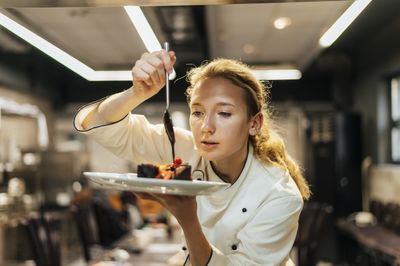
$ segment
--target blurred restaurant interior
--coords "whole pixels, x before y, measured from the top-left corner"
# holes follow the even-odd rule
[[[94,261],[108,260],[120,265],[181,265],[172,256],[181,249],[178,223],[158,204],[137,198],[127,191],[104,189],[91,183],[81,174],[86,171],[128,173],[136,171],[136,166],[118,158],[91,140],[75,131],[71,121],[80,106],[131,87],[131,68],[141,54],[161,46],[149,47],[142,39],[140,28],[146,28],[143,24],[135,28],[134,21],[139,15],[128,11],[140,10],[147,20],[159,43],[168,42],[177,55],[176,77],[171,83],[171,108],[174,125],[188,128],[187,105],[184,93],[187,85],[185,78],[186,71],[212,58],[222,57],[238,59],[253,67],[259,78],[271,81],[270,102],[276,119],[291,155],[299,162],[311,187],[312,197],[305,204],[299,223],[299,230],[291,255],[297,265],[400,265],[400,37],[400,1],[396,0],[308,0],[194,0],[190,1],[134,0],[105,1],[99,0],[0,0],[0,265],[91,265]],[[133,111],[146,115],[153,123],[162,123],[166,95],[162,91]],[[336,38],[325,34],[336,30]]]

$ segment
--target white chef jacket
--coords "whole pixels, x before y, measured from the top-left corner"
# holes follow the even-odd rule
[[[295,239],[298,226],[298,220],[303,204],[301,195],[294,181],[286,170],[276,167],[263,165],[255,156],[252,145],[249,145],[248,154],[244,167],[238,179],[230,186],[210,195],[197,196],[197,212],[202,229],[213,250],[213,254],[208,264],[214,266],[237,265],[291,265],[289,254]],[[172,156],[171,147],[163,126],[150,124],[144,116],[131,114],[114,123],[96,126],[85,131],[81,125],[88,112],[97,106],[97,101],[81,108],[74,119],[74,125],[76,129],[88,135],[115,154],[132,162],[162,164],[172,162]],[[209,161],[199,156],[195,148],[191,132],[180,128],[174,128],[176,141],[175,147],[176,155],[192,166],[192,172],[196,172],[196,178],[201,172],[205,180],[223,182],[214,171]],[[183,247],[184,252],[188,253],[187,249]]]

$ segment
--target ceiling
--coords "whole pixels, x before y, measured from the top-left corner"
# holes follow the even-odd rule
[[[128,4],[141,5],[144,12],[160,42],[169,41],[172,49],[176,51],[178,59],[176,68],[179,76],[183,76],[190,65],[199,65],[205,60],[217,57],[237,58],[251,65],[263,65],[274,66],[289,65],[300,69],[305,73],[311,69],[315,70],[314,64],[326,51],[345,52],[354,51],[368,35],[368,31],[388,22],[390,18],[397,16],[395,10],[400,1],[394,0],[374,0],[356,21],[331,48],[323,50],[318,44],[318,40],[329,27],[351,4],[354,0],[328,1],[288,1],[280,0],[258,1],[231,0],[175,1],[112,1],[98,0],[86,0],[82,1],[66,0],[53,1],[47,0],[0,0],[1,11],[89,66],[96,70],[128,70],[146,49],[122,6]],[[0,51],[22,55],[32,50],[30,46],[0,27]],[[292,25],[282,30],[274,29],[273,22],[277,17],[289,17]],[[71,102],[85,99],[71,98]],[[53,68],[64,69],[59,66]]]
[[[303,69],[319,50],[318,41],[320,37],[346,9],[353,1],[324,1],[322,2],[260,3],[217,5],[175,6],[149,6],[142,8],[160,42],[168,40],[178,56],[178,63],[195,64],[214,57],[223,57],[240,59],[249,64],[266,65],[291,65]],[[146,49],[122,6],[68,7],[30,7],[9,7],[5,9],[6,14],[95,70],[112,70],[129,69]],[[282,30],[275,29],[272,22],[279,17],[288,17],[292,21],[290,26]]]

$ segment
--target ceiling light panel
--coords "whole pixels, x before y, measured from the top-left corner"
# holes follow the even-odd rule
[[[207,6],[206,10],[207,28],[210,42],[209,47],[211,58],[218,57],[236,58],[251,64],[275,64],[287,63],[294,64],[301,69],[316,55],[321,48],[318,43],[322,31],[330,26],[347,8],[352,3],[348,1],[311,1],[309,2],[256,4],[246,5],[225,5]],[[283,30],[276,30],[273,24],[273,18],[286,17],[291,19],[291,25]],[[248,43],[253,44],[255,48],[254,53],[247,53],[242,49]],[[238,21],[238,17],[243,18]]]
[[[276,29],[281,30],[282,30],[286,28],[291,25],[292,21],[289,17],[280,17],[276,19],[273,24]]]

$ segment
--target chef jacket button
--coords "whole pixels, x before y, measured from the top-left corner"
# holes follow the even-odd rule
[[[237,250],[237,246],[234,244],[231,246],[232,250]]]
[[[186,251],[188,249],[184,246],[182,246],[182,250]]]
[[[247,210],[246,208],[242,208],[242,212],[244,213],[248,211]]]
[[[192,179],[195,180],[204,180],[204,172],[200,170],[195,170],[192,174]]]

